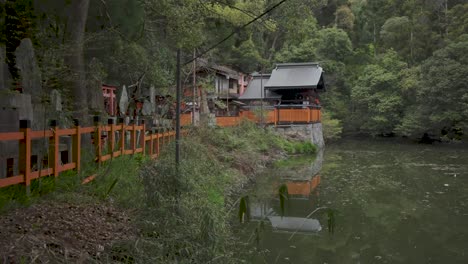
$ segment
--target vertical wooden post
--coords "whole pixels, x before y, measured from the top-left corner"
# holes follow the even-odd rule
[[[281,123],[280,122],[280,108],[278,105],[277,111],[277,115],[276,120],[277,118],[277,124]]]
[[[94,124],[95,128],[94,138],[95,150],[96,160],[99,166],[101,165],[101,147],[102,149],[101,142],[101,137],[100,116],[94,116],[93,119]]]
[[[140,133],[140,142],[142,150],[142,154],[145,155],[146,155],[146,148],[145,133],[146,129],[145,128],[145,120],[142,119],[140,122],[140,123],[142,127]]]
[[[309,107],[307,107],[307,123],[311,123],[311,113],[312,109]]]
[[[119,155],[124,155],[125,147],[125,125],[124,120],[123,118],[119,118],[119,122],[121,126],[120,143],[120,150],[121,154]]]
[[[157,134],[156,140],[157,138],[156,145],[156,153],[158,157],[160,153],[160,135],[162,134],[158,133]]]
[[[78,173],[80,171],[81,159],[81,128],[78,119],[74,119],[73,122],[75,126],[76,132],[76,133],[72,138],[72,151],[73,151],[72,155],[72,159],[73,161],[76,165],[75,169]]]
[[[154,134],[152,130],[150,136],[149,152],[149,156],[152,157],[153,155],[154,142],[153,137],[154,139]]]
[[[278,112],[277,108],[274,108],[274,114],[273,112],[274,118],[273,116],[274,122],[274,126],[277,126],[277,110]]]
[[[108,141],[108,146],[110,150],[111,160],[114,156],[115,142],[115,127],[114,120],[113,118],[109,118],[108,121],[108,126],[109,124],[111,129],[110,129],[108,138],[109,142]]]
[[[24,183],[26,187],[26,193],[29,197],[30,193],[30,183],[31,161],[31,120],[20,120],[20,130],[24,135],[24,139],[19,141],[19,173],[23,175],[24,179]]]
[[[132,154],[135,154],[136,148],[136,142],[137,144],[136,135],[136,120],[133,121],[132,132],[132,137],[131,141],[132,147]]]
[[[60,142],[59,141],[58,130],[59,128],[57,120],[51,120],[50,123],[50,128],[51,128],[53,132],[52,136],[49,140],[49,161],[53,169],[53,174],[55,178],[58,177],[59,173],[58,169],[59,169],[60,162],[59,147]]]

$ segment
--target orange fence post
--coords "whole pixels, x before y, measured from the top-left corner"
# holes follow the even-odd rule
[[[278,106],[277,113],[277,124],[279,124],[281,120],[280,119],[280,110],[281,110]]]
[[[142,153],[143,155],[147,154],[145,152],[146,147],[145,134],[145,120],[141,120],[141,124],[142,128],[140,134],[140,142],[142,149]]]
[[[134,119],[132,129],[132,137],[131,141],[132,145],[132,154],[135,154],[136,148],[136,122]]]
[[[274,108],[273,117],[274,125],[277,126],[277,120],[278,122],[277,118],[278,112],[277,114],[278,110],[277,108]]]
[[[120,155],[124,155],[125,149],[125,125],[124,120],[123,118],[119,118],[119,122],[121,123],[121,127],[120,144]]]
[[[153,155],[154,144],[153,135],[154,134],[152,130],[150,133],[150,137],[149,152],[150,157],[154,156]]]
[[[108,147],[110,150],[111,159],[113,159],[114,155],[115,143],[115,125],[113,117],[108,119],[108,124],[110,127],[110,131],[108,131],[108,138],[109,142],[108,143]]]
[[[49,161],[53,170],[53,174],[55,178],[59,176],[59,172],[58,168],[60,164],[59,145],[60,144],[59,139],[58,132],[59,128],[57,120],[51,120],[50,123],[50,129],[51,127],[53,133],[50,139],[49,140]]]
[[[73,120],[75,126],[76,132],[76,134],[72,136],[72,151],[73,151],[72,155],[72,159],[73,161],[76,165],[76,171],[78,172],[80,171],[81,155],[81,129],[78,118]]]
[[[24,139],[20,140],[19,145],[19,173],[23,175],[24,179],[24,183],[26,187],[26,193],[29,197],[30,193],[30,189],[31,157],[31,120],[20,120],[20,132],[24,133]]]
[[[308,107],[307,108],[307,123],[311,123],[311,113],[312,109]]]
[[[101,136],[100,117],[98,116],[94,116],[93,119],[95,128],[94,139],[95,148],[96,162],[97,160],[99,167],[101,164]]]
[[[156,144],[156,155],[159,156],[160,150],[160,133],[155,134],[157,135],[156,138],[157,139]]]

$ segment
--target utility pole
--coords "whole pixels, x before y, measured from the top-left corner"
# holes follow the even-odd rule
[[[260,79],[261,85],[261,91],[260,89],[261,97],[261,126],[264,127],[264,116],[263,111],[264,113],[263,104],[264,93],[263,80],[263,67],[262,67],[260,75],[261,75],[261,81]]]
[[[195,107],[196,95],[197,90],[196,87],[196,49],[194,49],[193,54],[193,85],[192,96],[193,94],[192,101],[192,124],[194,127],[195,123],[195,119],[196,105]]]
[[[181,93],[181,52],[180,47],[177,51],[177,60],[176,81],[176,151],[175,155],[176,167],[178,173],[178,169],[180,160],[180,115]]]

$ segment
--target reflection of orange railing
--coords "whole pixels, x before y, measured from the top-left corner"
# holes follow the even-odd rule
[[[318,186],[320,183],[320,175],[316,175],[315,177],[308,181],[291,181],[287,182],[288,193],[291,195],[309,196]]]
[[[175,139],[175,132],[173,131],[145,135],[145,124],[135,125],[114,124],[104,125],[96,124],[91,127],[81,127],[77,124],[74,128],[64,129],[59,128],[56,124],[49,130],[43,131],[31,131],[29,120],[20,120],[20,132],[16,132],[0,133],[0,141],[19,141],[19,150],[18,175],[0,179],[0,188],[18,184],[23,184],[29,187],[32,180],[42,177],[53,175],[54,177],[58,176],[60,172],[71,170],[80,171],[82,138],[86,134],[91,134],[95,151],[95,161],[99,164],[107,160],[124,155],[140,153],[154,157],[159,155],[161,147],[166,144]],[[32,140],[40,139],[42,138],[48,138],[49,142],[49,152],[48,154],[49,166],[40,170],[33,171],[31,161],[32,149]],[[60,144],[59,139],[64,136],[70,136],[72,139],[72,146],[71,151],[72,160],[63,165],[59,149]],[[10,172],[13,168],[8,168]]]

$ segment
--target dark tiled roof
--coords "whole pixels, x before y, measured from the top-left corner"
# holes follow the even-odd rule
[[[253,79],[250,82],[246,90],[239,98],[239,100],[258,100],[262,99],[262,87],[263,85],[263,89],[270,78],[270,74],[263,74],[263,78],[261,74],[254,74],[252,75]],[[263,96],[263,99],[280,99],[282,95],[279,95],[271,91],[266,90],[266,91]]]
[[[212,63],[205,59],[197,59],[197,66],[199,70],[204,69],[210,69],[215,71],[221,74],[228,76],[233,79],[239,79],[240,77],[240,73],[233,69],[226,66],[220,65],[218,65],[214,63]]]
[[[272,72],[271,77],[264,87],[267,89],[306,89],[317,88],[322,78],[323,70],[317,63],[286,63],[282,64],[277,64],[275,69]]]

